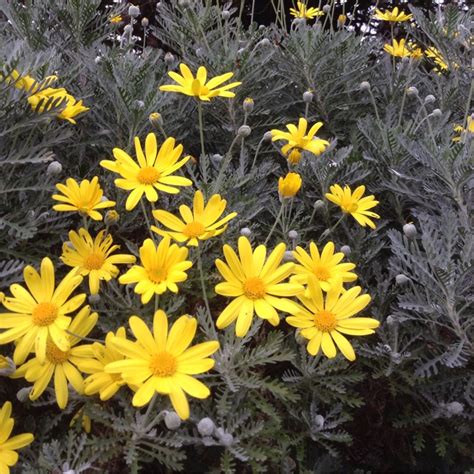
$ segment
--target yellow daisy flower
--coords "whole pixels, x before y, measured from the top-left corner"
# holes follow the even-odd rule
[[[459,136],[454,137],[452,140],[453,142],[457,142],[461,141],[463,134],[474,134],[474,115],[467,118],[467,125],[465,129],[462,125],[457,125],[453,128],[455,132],[459,133]]]
[[[3,405],[0,410],[0,474],[10,474],[10,467],[14,466],[18,461],[18,454],[16,451],[27,446],[33,442],[34,438],[33,434],[29,433],[25,433],[10,437],[14,426],[14,419],[11,418],[12,406],[11,402],[7,401]]]
[[[297,4],[297,8],[290,8],[290,15],[296,18],[305,19],[313,19],[316,17],[323,16],[324,12],[317,7],[309,7],[304,3],[298,0]]]
[[[13,374],[12,378],[24,377],[29,382],[34,384],[29,396],[30,400],[36,400],[43,394],[54,375],[54,388],[58,405],[62,410],[67,406],[69,395],[68,382],[80,394],[84,394],[84,381],[80,372],[82,363],[93,356],[90,345],[76,346],[80,341],[89,334],[96,324],[98,319],[98,314],[90,311],[90,307],[86,306],[75,316],[68,329],[68,343],[69,349],[65,351],[61,350],[51,339],[47,339],[46,356],[43,363],[36,356],[24,364]]]
[[[308,279],[311,275],[315,276],[323,291],[329,291],[332,287],[340,282],[352,282],[357,279],[357,275],[351,272],[356,266],[352,263],[340,263],[345,255],[341,252],[334,253],[335,247],[333,242],[328,242],[324,247],[320,255],[317,245],[311,241],[309,247],[310,255],[301,247],[297,246],[293,253],[294,258],[299,263],[294,266],[294,276],[290,279],[304,285],[308,284]]]
[[[4,79],[8,83],[13,82],[13,85],[18,89],[23,90],[29,93],[35,93],[40,89],[48,87],[57,80],[57,76],[53,75],[51,76],[47,76],[43,81],[37,81],[32,77],[28,75],[22,75],[19,71],[15,69]],[[3,76],[0,72],[0,81],[3,81]]]
[[[406,43],[405,39],[401,38],[399,42],[395,39],[393,39],[392,44],[385,44],[383,49],[392,56],[401,58],[405,57],[409,57],[413,54],[410,49]]]
[[[250,242],[246,237],[242,236],[238,241],[239,258],[230,245],[224,245],[223,250],[227,264],[218,258],[215,263],[218,270],[226,281],[216,285],[215,290],[217,294],[234,298],[232,302],[222,311],[216,322],[217,328],[222,329],[228,326],[237,318],[236,329],[237,337],[243,337],[247,334],[253,319],[254,312],[262,319],[267,320],[274,326],[279,325],[280,319],[276,309],[291,313],[294,304],[289,298],[294,296],[305,290],[302,285],[295,283],[280,283],[292,273],[295,265],[290,262],[280,265],[286,249],[285,244],[280,242],[266,259],[266,245],[259,245],[253,252]]]
[[[279,193],[282,198],[291,198],[295,196],[301,188],[302,184],[301,176],[298,173],[290,172],[284,177],[280,177],[278,181],[278,189]]]
[[[13,313],[0,313],[0,329],[9,328],[0,334],[0,345],[15,341],[14,361],[16,365],[23,363],[30,352],[34,349],[40,362],[45,360],[48,337],[63,351],[68,351],[70,346],[66,332],[72,319],[67,314],[72,313],[80,307],[86,298],[86,294],[79,294],[69,299],[70,295],[82,281],[82,277],[76,274],[76,270],[71,270],[55,289],[55,270],[52,262],[48,257],[42,259],[40,275],[32,266],[25,266],[24,271],[24,277],[28,290],[18,284],[11,285],[10,290],[13,296],[4,298],[3,305]]]
[[[354,219],[363,227],[368,226],[373,229],[375,229],[376,225],[369,217],[376,218],[380,218],[379,215],[369,210],[376,206],[379,202],[375,200],[374,196],[370,195],[362,198],[365,191],[365,186],[360,186],[355,189],[353,193],[348,185],[343,188],[337,184],[330,186],[330,193],[325,194],[326,198],[340,207],[343,213],[351,214]]]
[[[373,17],[379,20],[391,22],[404,22],[409,20],[414,16],[411,14],[407,14],[403,11],[399,11],[399,7],[395,7],[392,11],[388,10],[388,9],[384,12],[376,8],[376,13]]]
[[[308,280],[308,295],[298,295],[297,297],[302,304],[292,315],[286,318],[288,324],[301,329],[301,335],[309,340],[307,347],[308,352],[312,355],[317,355],[321,349],[328,358],[334,358],[336,354],[336,345],[345,357],[350,361],[354,361],[356,356],[350,343],[343,334],[359,336],[374,334],[373,330],[379,326],[379,321],[373,318],[363,317],[352,318],[353,316],[363,310],[372,299],[368,294],[360,295],[361,288],[357,286],[342,293],[342,283],[332,286],[325,298],[316,277],[312,276]]]
[[[51,197],[55,200],[63,203],[52,206],[54,210],[62,212],[78,212],[84,216],[88,216],[92,219],[98,221],[102,220],[102,215],[97,211],[106,208],[115,206],[115,201],[103,200],[103,192],[99,183],[98,177],[93,177],[91,181],[85,179],[79,183],[73,178],[68,178],[65,184],[57,183],[56,187],[62,194],[56,194]]]
[[[168,318],[162,310],[158,310],[154,315],[153,334],[142,319],[136,316],[132,316],[129,321],[130,327],[136,339],[136,343],[122,338],[113,338],[112,343],[118,352],[125,356],[126,360],[112,362],[105,367],[106,372],[113,374],[120,374],[127,383],[139,386],[132,400],[133,406],[140,407],[149,403],[155,393],[168,395],[176,412],[181,419],[189,419],[189,406],[185,393],[199,399],[207,398],[210,394],[208,387],[198,380],[191,376],[209,371],[214,365],[215,361],[208,357],[220,348],[218,341],[208,341],[189,347],[195,335],[197,327],[197,320],[186,315],[179,317],[168,332]]]
[[[115,24],[121,23],[123,21],[123,17],[120,15],[116,15],[114,16],[113,16],[109,19],[110,23]]]
[[[293,124],[286,125],[288,132],[277,130],[271,130],[272,137],[272,141],[283,140],[289,142],[281,148],[282,153],[287,156],[291,164],[296,164],[300,161],[302,149],[309,151],[317,156],[324,152],[329,144],[328,141],[315,137],[315,135],[319,129],[323,126],[323,122],[318,122],[311,127],[306,135],[308,124],[305,118],[300,118],[297,126]]]
[[[162,236],[169,237],[181,243],[187,242],[187,246],[197,246],[200,240],[206,240],[221,234],[226,230],[228,222],[238,214],[234,211],[221,219],[221,216],[226,207],[227,201],[223,199],[218,194],[212,195],[206,205],[201,191],[196,191],[193,202],[193,211],[187,205],[181,205],[179,209],[181,216],[183,220],[164,210],[154,210],[153,215],[161,224],[172,230],[162,230],[154,226],[150,227],[153,231]]]
[[[86,395],[93,395],[99,393],[101,401],[107,401],[114,396],[122,386],[126,384],[120,374],[106,372],[104,367],[113,362],[124,360],[125,356],[116,349],[112,342],[114,338],[126,340],[126,329],[122,327],[117,330],[116,334],[110,332],[106,335],[105,342],[105,346],[100,343],[94,343],[91,347],[93,353],[93,357],[85,361],[81,366],[81,370],[87,374],[91,374],[84,381],[85,390],[84,391]]]
[[[135,287],[135,293],[140,294],[142,303],[145,304],[149,302],[154,294],[161,294],[168,290],[177,293],[178,289],[177,283],[184,282],[187,278],[186,271],[192,266],[192,262],[186,259],[188,255],[188,249],[174,244],[170,244],[170,237],[164,237],[156,248],[152,239],[146,239],[140,249],[140,259],[143,266],[135,265],[124,274],[119,277],[119,282],[123,284],[138,283]]]
[[[133,255],[125,254],[111,254],[121,246],[113,244],[113,240],[111,235],[107,234],[105,230],[100,231],[94,240],[86,229],[82,228],[78,232],[72,231],[69,232],[69,238],[71,245],[68,243],[63,243],[63,252],[61,259],[65,264],[78,270],[78,273],[83,276],[89,276],[89,288],[91,294],[98,294],[101,280],[109,281],[113,278],[117,277],[119,270],[115,264],[131,264],[135,263],[136,259]]]
[[[179,176],[172,176],[172,174],[183,166],[190,159],[189,155],[179,160],[183,150],[183,145],[175,145],[175,139],[171,137],[167,138],[159,149],[155,133],[148,133],[145,142],[145,154],[138,137],[134,139],[137,161],[133,160],[125,151],[119,148],[113,148],[113,154],[116,161],[104,160],[100,161],[101,166],[122,176],[123,177],[115,180],[116,187],[131,191],[126,202],[126,209],[130,211],[136,207],[144,193],[148,201],[155,203],[158,199],[158,194],[156,190],[172,194],[179,194],[179,189],[175,186],[192,186],[192,181],[187,178]]]
[[[215,77],[207,81],[207,71],[204,66],[198,67],[196,78],[186,64],[179,64],[181,75],[169,70],[168,75],[179,85],[166,85],[160,86],[160,91],[176,92],[197,98],[203,101],[210,101],[210,99],[217,96],[222,97],[231,98],[235,97],[235,93],[228,91],[242,84],[239,82],[233,82],[224,86],[220,87],[223,83],[233,77],[234,73],[230,72]]]
[[[49,87],[40,90],[27,98],[28,102],[34,111],[38,113],[43,113],[57,107],[58,109],[57,118],[66,120],[73,124],[78,123],[74,119],[76,116],[90,109],[84,106],[82,100],[77,101],[76,99],[63,88],[49,88]]]
[[[429,58],[433,60],[437,67],[436,70],[438,71],[440,70],[445,71],[449,70],[449,66],[447,61],[443,56],[438,49],[433,46],[431,46],[425,50],[425,55]]]

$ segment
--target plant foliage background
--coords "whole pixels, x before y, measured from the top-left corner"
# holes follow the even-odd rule
[[[412,8],[415,24],[396,26],[399,35],[408,34],[424,47],[435,46],[447,61],[448,70],[437,73],[432,62],[394,59],[383,51],[387,31],[374,35],[323,22],[291,25],[286,32],[280,24],[242,26],[237,5],[194,0],[186,7],[174,0],[146,6],[150,21],[144,32],[139,18],[133,35],[108,21],[115,13],[126,13],[127,4],[102,5],[99,0],[47,0],[16,2],[3,0],[0,16],[0,60],[4,75],[16,69],[40,79],[55,73],[60,84],[91,108],[74,125],[55,119],[54,111],[37,115],[28,105],[25,93],[0,81],[0,275],[2,291],[22,279],[22,267],[49,255],[60,269],[61,245],[78,218],[52,211],[54,183],[99,176],[108,198],[116,201],[121,220],[110,229],[125,250],[136,253],[147,230],[142,214],[125,212],[125,193],[114,187],[112,174],[99,167],[99,161],[110,157],[114,146],[131,151],[135,135],[143,138],[154,129],[148,118],[153,111],[162,114],[163,128],[197,158],[185,168],[197,189],[212,190],[220,170],[219,155],[225,155],[244,121],[251,129],[250,137],[239,137],[219,191],[238,215],[223,235],[206,243],[203,251],[211,305],[217,314],[225,302],[211,290],[219,280],[214,264],[225,242],[235,243],[242,228],[250,227],[252,243],[263,243],[279,211],[277,178],[286,172],[285,159],[262,136],[307,114],[309,122],[323,121],[322,137],[331,141],[329,149],[319,158],[308,154],[298,166],[304,185],[294,202],[292,216],[277,227],[269,244],[285,241],[289,248],[317,239],[338,219],[334,206],[313,207],[333,183],[365,186],[381,201],[377,211],[382,217],[372,232],[349,220],[338,227],[332,240],[351,249],[349,260],[356,263],[360,283],[373,298],[369,313],[382,323],[376,335],[356,341],[357,362],[311,356],[286,324],[270,329],[257,323],[243,340],[235,337],[231,329],[217,333],[223,349],[207,381],[213,397],[191,404],[191,418],[176,429],[168,429],[161,411],[150,429],[143,412],[132,407],[125,391],[106,404],[93,397],[74,396],[66,409],[59,412],[51,395],[32,403],[16,394],[27,382],[0,378],[0,400],[13,400],[17,429],[35,433],[35,442],[21,453],[17,472],[169,472],[253,472],[410,471],[465,472],[472,467],[472,435],[474,398],[472,284],[472,180],[473,134],[466,134],[460,142],[452,142],[454,125],[465,124],[472,111],[472,11],[454,3],[427,12]],[[202,64],[214,75],[232,70],[241,83],[233,100],[215,100],[204,107],[206,154],[201,157],[196,104],[191,98],[163,93],[158,90],[181,61],[195,70]],[[141,305],[131,289],[112,282],[92,305],[100,314],[97,335],[124,325],[132,313],[151,319],[152,308]],[[205,311],[195,268],[178,296],[166,296],[160,301],[169,314],[196,314],[205,338],[216,338],[213,321]],[[191,198],[190,189],[175,196],[160,194],[160,207],[174,209]],[[78,423],[70,428],[70,419],[81,408],[92,420],[92,433],[84,433]],[[195,426],[202,418],[211,417],[221,433],[203,437]],[[247,115],[241,106],[245,97],[254,98],[255,109]],[[416,236],[406,237],[402,228],[408,221],[416,225]],[[60,176],[46,170],[54,159],[63,165]],[[303,93],[310,89],[315,97],[310,104],[303,102]],[[296,240],[287,236],[290,229],[299,232]],[[231,12],[230,18],[222,19],[223,9]],[[164,401],[156,410],[170,410]],[[150,43],[143,49],[143,32]],[[370,91],[359,86],[369,81]],[[414,86],[419,93],[406,94]]]

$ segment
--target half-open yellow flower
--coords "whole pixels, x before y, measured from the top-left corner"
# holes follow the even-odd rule
[[[65,184],[57,183],[56,187],[62,194],[56,194],[51,197],[62,204],[54,204],[53,209],[60,212],[78,212],[84,216],[88,216],[92,219],[98,221],[104,219],[98,210],[115,206],[115,201],[103,200],[103,191],[99,183],[98,177],[93,177],[91,181],[85,179],[79,183],[73,178],[68,178]]]
[[[188,249],[174,244],[170,244],[170,237],[164,237],[157,247],[152,239],[146,239],[140,249],[140,259],[143,266],[135,265],[124,274],[119,277],[119,282],[123,284],[138,283],[135,287],[135,292],[141,295],[141,301],[144,304],[150,301],[154,294],[161,294],[168,290],[177,293],[178,289],[177,283],[183,282],[187,279],[187,275],[186,271],[192,266],[192,262],[186,259],[188,255]]]
[[[109,281],[113,278],[117,277],[119,270],[115,264],[131,264],[135,263],[136,259],[133,255],[125,254],[111,254],[121,246],[117,245],[113,245],[113,240],[111,235],[107,234],[105,230],[100,231],[94,240],[86,229],[82,228],[78,232],[72,231],[69,232],[69,238],[71,245],[67,242],[63,244],[63,252],[61,259],[65,264],[78,270],[80,275],[89,277],[89,287],[91,294],[98,294],[101,280]]]
[[[317,156],[324,152],[329,144],[329,142],[315,136],[318,130],[323,126],[323,122],[318,122],[311,127],[306,134],[308,125],[306,118],[300,118],[297,126],[293,124],[286,125],[288,132],[281,131],[276,129],[271,130],[272,137],[272,141],[276,141],[281,140],[289,142],[281,148],[282,153],[286,156],[292,164],[297,164],[301,158],[301,151],[305,150],[309,151]]]
[[[262,319],[269,321],[274,326],[278,326],[280,319],[276,309],[291,313],[294,303],[289,299],[305,290],[299,283],[281,283],[293,272],[294,264],[290,262],[280,265],[286,249],[285,243],[278,244],[268,257],[265,245],[260,245],[253,251],[249,240],[242,235],[238,241],[239,257],[229,245],[224,245],[223,250],[226,263],[220,259],[216,259],[216,267],[226,281],[215,286],[215,293],[235,299],[222,311],[216,322],[217,328],[222,329],[228,326],[237,319],[235,331],[238,337],[245,337],[250,327],[255,313]]]
[[[197,327],[197,320],[186,315],[180,316],[168,331],[168,320],[166,314],[161,310],[157,310],[154,316],[153,327],[153,334],[143,320],[137,316],[132,316],[129,321],[130,327],[136,339],[136,343],[122,338],[113,338],[112,343],[118,352],[126,356],[125,360],[112,362],[105,367],[106,372],[113,374],[119,374],[128,383],[139,387],[134,396],[132,402],[134,406],[140,407],[149,403],[155,393],[168,395],[175,410],[179,417],[183,419],[189,418],[189,406],[185,393],[199,399],[207,398],[210,394],[208,387],[192,376],[209,371],[214,365],[215,361],[208,357],[220,347],[218,341],[208,341],[189,347],[195,335]]]
[[[325,194],[326,198],[340,207],[343,213],[348,213],[363,227],[368,226],[373,229],[375,229],[376,225],[370,218],[380,218],[380,216],[370,210],[379,203],[372,194],[362,198],[365,191],[365,186],[359,186],[352,192],[349,186],[345,185],[343,190],[338,184],[334,185],[330,186],[330,193]]]
[[[373,17],[379,20],[391,22],[404,22],[409,20],[414,16],[411,14],[407,14],[402,11],[401,12],[397,6],[391,11],[387,9],[384,13],[380,9],[376,9],[376,13]]]
[[[343,334],[359,336],[374,334],[373,330],[379,326],[379,322],[375,319],[366,317],[352,317],[367,306],[371,300],[368,294],[360,295],[361,288],[357,286],[342,293],[342,282],[332,286],[325,297],[315,276],[311,276],[308,281],[308,294],[301,294],[297,296],[301,303],[293,315],[286,318],[288,324],[301,329],[301,335],[309,340],[307,347],[308,352],[312,355],[316,355],[321,349],[328,358],[334,358],[336,354],[336,345],[346,358],[351,361],[355,360],[356,356],[351,344]]]
[[[299,1],[297,3],[297,8],[290,8],[290,15],[296,18],[303,19],[313,19],[316,17],[323,16],[324,12],[320,8],[316,7],[308,7],[306,3]]]
[[[428,58],[432,59],[436,66],[436,71],[447,71],[449,70],[449,66],[447,61],[443,56],[439,50],[433,46],[431,46],[425,50],[425,54]],[[457,66],[456,64],[455,67]]]
[[[231,98],[235,97],[235,93],[228,91],[242,84],[240,82],[233,82],[224,86],[220,85],[233,77],[234,73],[230,72],[215,77],[207,81],[207,70],[204,66],[200,66],[195,77],[187,65],[180,64],[181,75],[169,70],[168,75],[179,85],[164,85],[159,87],[161,91],[175,92],[195,97],[203,101],[208,101],[212,98],[217,96]]]
[[[24,364],[16,371],[12,378],[24,377],[27,381],[33,383],[33,387],[28,398],[35,400],[41,397],[54,375],[54,386],[58,407],[63,409],[67,406],[69,395],[68,382],[80,394],[84,394],[84,381],[80,372],[82,363],[93,356],[90,346],[76,346],[80,341],[89,334],[96,324],[98,319],[98,313],[90,313],[90,306],[85,306],[72,321],[68,331],[69,349],[65,351],[60,349],[51,339],[47,339],[46,357],[43,363],[36,356]]]
[[[187,205],[181,205],[179,209],[182,220],[171,213],[164,210],[157,210],[153,211],[153,215],[159,222],[171,230],[163,230],[153,226],[150,228],[155,232],[160,235],[169,237],[181,243],[187,242],[187,246],[197,246],[200,240],[206,240],[223,233],[226,229],[229,221],[235,217],[237,213],[233,212],[221,219],[221,216],[226,207],[227,201],[223,199],[218,194],[212,195],[207,204],[205,204],[202,192],[198,190],[194,195],[193,206],[193,211]]]
[[[280,177],[278,181],[278,189],[279,193],[282,198],[291,198],[295,196],[301,188],[302,184],[301,176],[297,173],[293,172],[289,172],[285,177]]]
[[[155,202],[159,199],[157,191],[173,194],[179,194],[178,186],[191,186],[193,181],[181,176],[173,176],[172,174],[179,169],[191,158],[186,156],[180,160],[183,150],[183,145],[176,145],[174,138],[170,137],[166,139],[159,149],[155,133],[148,133],[145,142],[145,154],[143,150],[139,138],[135,137],[134,142],[137,161],[133,160],[125,151],[119,148],[113,148],[113,154],[116,160],[102,160],[99,165],[122,176],[114,181],[116,186],[127,191],[131,191],[126,202],[126,210],[134,209],[144,193],[148,201]]]
[[[27,446],[33,442],[34,438],[33,434],[29,433],[24,433],[10,437],[14,427],[14,420],[11,416],[12,410],[12,403],[8,401],[3,404],[0,410],[0,474],[10,474],[10,467],[14,466],[18,461],[19,456],[16,451]]]
[[[11,285],[10,290],[13,296],[4,298],[3,305],[13,313],[0,313],[0,329],[9,328],[0,334],[0,345],[16,341],[16,345],[14,353],[14,361],[16,365],[23,363],[30,352],[34,349],[40,362],[44,362],[46,356],[47,342],[49,338],[63,351],[68,351],[70,346],[66,331],[70,324],[71,318],[67,315],[78,309],[86,298],[86,294],[79,294],[69,299],[70,295],[82,281],[82,276],[76,274],[76,270],[71,270],[55,289],[55,271],[52,261],[47,257],[42,260],[40,274],[31,265],[24,268],[24,277],[28,290],[18,284]]]
[[[393,38],[392,44],[385,44],[383,49],[392,56],[401,58],[406,57],[412,57],[412,52],[404,38],[399,41]]]

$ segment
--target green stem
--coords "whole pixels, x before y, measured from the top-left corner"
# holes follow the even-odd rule
[[[264,242],[264,245],[266,245],[271,237],[276,228],[276,227],[280,221],[282,215],[285,207],[285,198],[282,198],[281,202],[281,206],[279,212],[271,229],[267,237]]]
[[[327,229],[323,232],[318,240],[319,242],[326,238],[326,237],[334,232],[334,231],[339,225],[343,220],[345,218],[345,214],[343,213],[341,217],[338,220],[331,228]]]
[[[147,225],[148,231],[150,233],[151,239],[152,239],[154,243],[156,243],[155,236],[151,229],[151,224],[147,214],[146,208],[144,203],[143,199],[140,199],[140,203],[143,214]]]
[[[255,167],[258,154],[262,145],[264,141],[263,137],[258,144],[255,154],[252,164],[251,168],[249,169],[251,170]]]
[[[199,128],[200,135],[201,149],[201,157],[205,157],[205,148],[204,137],[203,118],[202,105],[200,100],[198,98],[198,108]]]
[[[206,286],[204,276],[202,261],[201,252],[201,248],[198,242],[197,251],[197,255],[198,267],[202,292],[203,297],[208,315],[212,318],[212,316],[210,306],[207,295]]]

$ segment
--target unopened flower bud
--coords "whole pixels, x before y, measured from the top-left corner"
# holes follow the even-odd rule
[[[386,320],[387,325],[392,325],[396,323],[396,320],[392,317],[394,316],[389,315],[386,319]]]
[[[259,46],[266,47],[270,46],[271,44],[268,38],[265,38],[258,42],[260,43],[256,44]]]
[[[94,60],[95,64],[99,64],[102,60],[102,57],[100,56],[96,56],[96,58]]]
[[[345,245],[341,247],[341,251],[347,258],[351,253],[351,247],[347,245]]]
[[[163,125],[163,120],[161,114],[157,112],[151,112],[149,116],[149,121],[152,126],[158,128]]]
[[[221,14],[222,19],[227,20],[229,19],[231,15],[230,11],[226,10],[223,10]]]
[[[174,63],[175,59],[174,55],[172,53],[168,52],[167,52],[164,57],[164,60],[167,65],[170,66]]]
[[[324,417],[321,415],[316,415],[314,418],[314,422],[316,429],[320,430],[323,428],[325,421]]]
[[[301,160],[302,156],[302,152],[299,149],[295,148],[288,153],[287,158],[290,164],[294,165],[298,164]]]
[[[437,108],[433,110],[431,114],[433,117],[440,118],[442,115],[442,111],[438,108]]]
[[[403,226],[403,231],[406,237],[410,239],[411,239],[415,238],[417,234],[417,230],[414,224],[410,223],[408,223]]]
[[[402,63],[406,64],[406,63],[410,62],[411,57],[409,56],[403,56],[401,59]]]
[[[201,436],[210,436],[214,433],[215,425],[211,418],[205,417],[198,422],[197,426],[198,432],[199,432]]]
[[[17,392],[16,396],[19,402],[20,401],[22,403],[26,402],[28,399],[31,391],[33,387],[24,387]]]
[[[406,275],[402,274],[397,274],[395,278],[397,284],[400,285],[404,285],[410,281],[410,280]]]
[[[251,113],[254,109],[255,104],[253,99],[249,97],[247,97],[243,102],[243,109],[247,114]]]
[[[244,138],[249,136],[251,133],[251,128],[247,125],[242,125],[238,130],[237,135]]]
[[[362,91],[369,91],[371,88],[371,86],[369,82],[368,81],[364,81],[360,83],[359,89]]]
[[[173,411],[168,411],[170,412],[167,412],[164,418],[164,420],[166,427],[170,430],[175,430],[179,428],[181,424],[181,420],[177,413]]]
[[[464,410],[464,406],[460,402],[454,401],[455,402],[451,402],[446,405],[446,408],[449,413],[453,415],[457,415],[461,414]]]
[[[290,230],[288,233],[288,237],[292,240],[293,240],[297,239],[299,235],[297,231],[295,230]]]
[[[240,233],[242,236],[249,237],[252,233],[251,229],[247,227],[245,227],[240,230]]]
[[[108,226],[115,224],[119,221],[120,217],[119,213],[116,211],[114,210],[110,210],[106,212],[104,220],[104,223]]]
[[[417,88],[413,86],[410,87],[406,89],[408,90],[406,92],[409,97],[413,97],[418,95],[418,93],[419,93]]]
[[[198,56],[202,56],[204,53],[204,49],[200,47],[196,49],[196,55]]]
[[[56,161],[52,161],[48,166],[46,172],[48,176],[54,176],[59,175],[62,171],[62,166],[60,162]]]
[[[320,200],[316,200],[313,206],[314,206],[314,209],[318,211],[323,210],[325,207],[325,202],[319,199]]]
[[[130,5],[129,9],[128,10],[128,15],[133,18],[135,18],[139,16],[140,14],[140,9],[138,6],[134,5]]]
[[[125,25],[124,29],[124,33],[128,35],[132,33],[133,32],[133,28],[132,25],[128,24],[126,25]]]
[[[331,11],[331,5],[327,4],[322,7],[322,11],[327,14],[328,13]]]
[[[234,438],[233,437],[230,433],[224,433],[220,438],[222,445],[227,447],[232,445],[233,443]]]
[[[144,17],[143,17],[141,21],[141,24],[143,28],[147,28],[149,24],[149,22],[148,18]]]
[[[310,91],[308,90],[303,93],[303,101],[306,103],[310,103],[312,102],[314,98],[314,94]]]
[[[268,131],[264,133],[263,137],[263,141],[269,143],[267,142],[271,142],[272,138],[272,134],[271,131]]]
[[[134,103],[137,109],[142,109],[146,106],[145,105],[144,101],[140,100],[135,100]]]
[[[218,164],[223,160],[223,156],[220,154],[216,154],[218,153],[211,155],[211,159],[214,163]]]
[[[430,94],[425,97],[424,102],[426,104],[434,103],[436,100],[436,98],[432,95]]]
[[[337,19],[337,23],[339,27],[342,27],[345,23],[347,20],[347,16],[344,14],[340,14]]]
[[[16,370],[16,366],[12,359],[10,357],[6,357],[0,356],[0,376],[8,377],[13,374]]]
[[[99,294],[91,294],[90,296],[89,294],[88,300],[91,305],[94,305],[100,302],[101,298]]]
[[[291,262],[295,260],[293,254],[294,253],[290,250],[286,250],[283,256],[283,260],[286,262]]]

